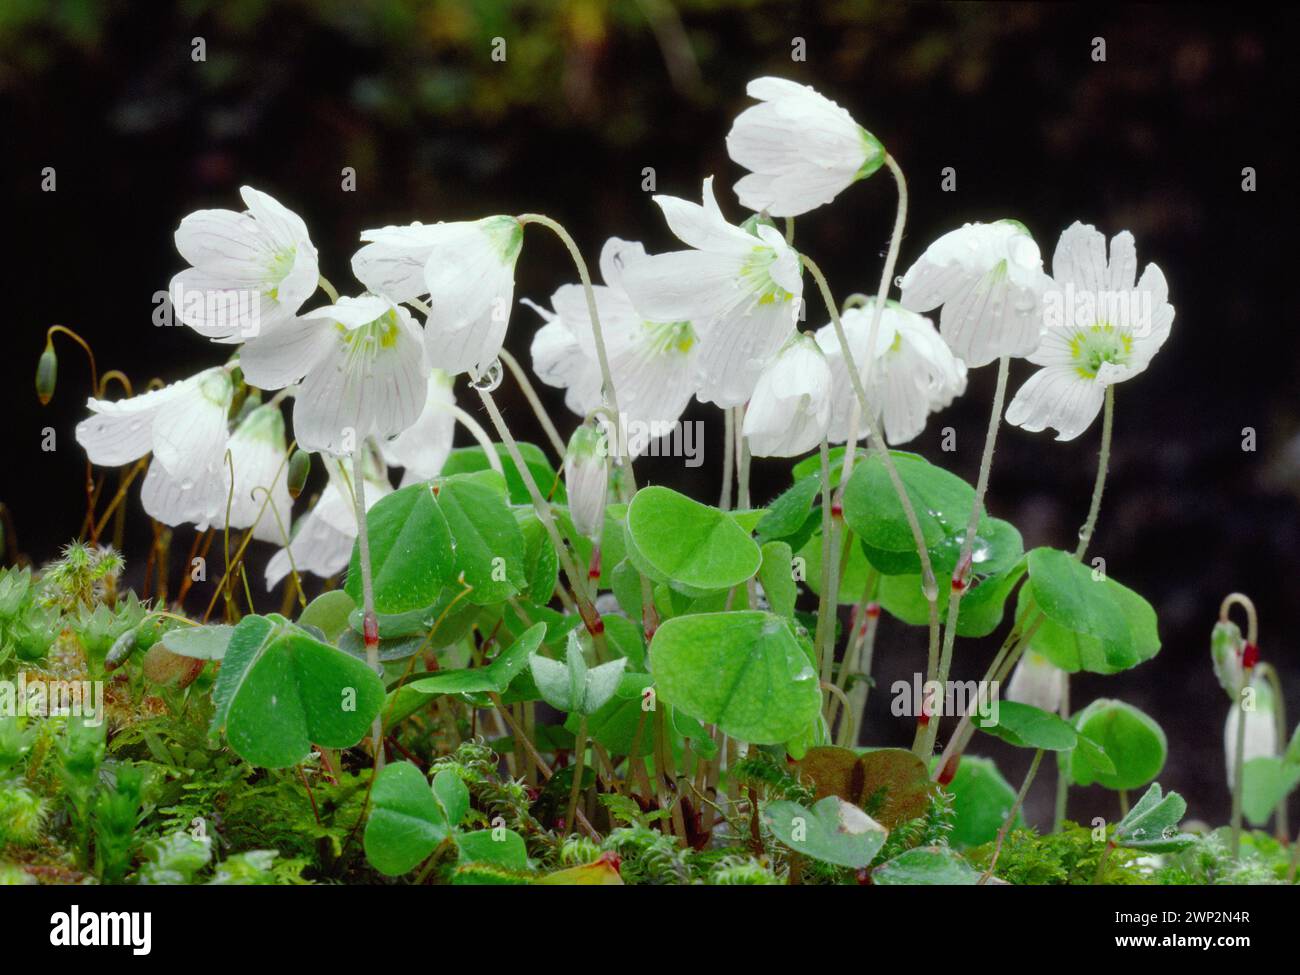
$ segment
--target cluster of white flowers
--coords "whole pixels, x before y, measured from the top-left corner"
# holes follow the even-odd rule
[[[1049,277],[1031,233],[1015,220],[968,224],[935,240],[900,278],[900,301],[872,299],[842,315],[849,359],[832,325],[802,333],[805,261],[771,219],[807,214],[890,161],[880,143],[840,107],[808,86],[762,77],[747,86],[756,103],[739,114],[725,142],[733,160],[748,170],[734,190],[751,215],[735,224],[724,217],[708,177],[699,204],[669,195],[653,198],[685,249],[649,256],[640,244],[613,238],[605,244],[591,302],[582,285],[564,285],[551,298],[531,342],[533,369],[543,382],[565,390],[565,405],[586,420],[607,406],[604,364],[624,415],[661,434],[671,430],[692,398],[745,412],[741,432],[755,456],[792,456],[862,435],[851,371],[856,370],[886,441],[904,444],[966,388],[967,371],[1005,357],[1022,357],[1041,367],[1016,393],[1005,418],[1028,430],[1056,429],[1061,440],[1079,436],[1099,413],[1106,387],[1141,373],[1168,336],[1173,315],[1163,274],[1150,264],[1139,279],[1132,235],[1112,239],[1079,222],[1061,234]],[[369,504],[391,489],[384,464],[405,468],[405,481],[436,476],[452,445],[453,377],[496,374],[514,298],[514,270],[523,240],[523,221],[512,216],[366,230],[350,265],[364,292],[338,298],[318,273],[317,253],[302,219],[262,192],[244,187],[245,212],[206,209],[185,217],[176,233],[176,248],[191,266],[174,277],[170,294],[180,320],[215,342],[240,346],[229,364],[119,403],[93,399],[76,435],[96,464],[120,465],[154,453],[144,484],[145,510],[168,525],[255,527],[256,537],[282,541],[289,516],[282,398],[293,397],[293,432],[298,448],[331,457],[329,485],[267,574],[272,584],[285,574],[290,553],[297,568],[328,575],[343,568],[356,527],[349,509],[351,481],[336,459],[366,451]],[[236,366],[249,387],[281,393],[230,418]],[[320,285],[331,303],[302,310]],[[938,327],[920,313],[941,309]],[[602,489],[581,492],[603,504]]]

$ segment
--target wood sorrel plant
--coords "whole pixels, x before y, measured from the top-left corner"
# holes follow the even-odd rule
[[[1123,819],[1094,838],[1087,879],[1119,879],[1130,860],[1118,848],[1173,854],[1197,840],[1175,830],[1186,804],[1152,784],[1166,760],[1164,733],[1136,707],[1109,698],[1071,709],[1068,673],[1118,674],[1151,658],[1161,647],[1152,606],[1086,557],[1099,517],[1114,427],[1116,385],[1143,372],[1169,336],[1174,313],[1161,269],[1138,264],[1133,237],[1074,223],[1059,236],[1048,273],[1027,224],[1009,218],[965,225],[938,238],[896,279],[909,198],[901,164],[843,109],[804,85],[762,77],[726,139],[730,157],[749,171],[734,187],[748,214],[729,220],[706,178],[700,203],[662,194],[654,199],[684,249],[659,255],[617,237],[601,246],[596,284],[577,243],[557,220],[537,213],[366,230],[351,265],[359,286],[344,296],[323,275],[305,222],[267,194],[244,187],[245,211],[199,210],[180,222],[171,303],[182,322],[227,350],[226,362],[144,393],[111,400],[98,382],[76,436],[92,464],[124,471],[107,509],[93,484],[86,532],[94,538],[142,472],[141,502],[157,527],[195,526],[194,565],[219,534],[224,566],[199,620],[166,598],[164,569],[153,611],[114,643],[114,668],[141,648],[220,666],[209,689],[211,735],[252,767],[296,770],[307,795],[363,774],[366,800],[352,827],[372,871],[424,880],[614,883],[635,879],[981,884],[1019,866],[1004,846],[1047,751],[1056,754],[1059,834],[1071,784],[1115,790]],[[1018,529],[989,512],[996,440],[1003,421],[1069,441],[1088,432],[1102,413],[1096,482],[1076,546],[1025,550]],[[795,221],[883,168],[894,177],[899,205],[876,293],[839,300],[814,257],[795,248]],[[882,614],[926,633],[915,701],[899,699],[915,727],[912,749],[858,749]],[[529,226],[545,229],[565,246],[579,279],[554,291],[530,337],[532,375],[563,392],[570,423],[549,417],[526,369],[504,350]],[[723,493],[716,506],[657,485],[653,459],[693,398],[718,406],[725,442]],[[995,365],[996,381],[975,485],[902,447],[966,389],[969,369]],[[1253,746],[1245,711],[1235,724],[1234,855],[1242,818],[1277,808],[1281,833],[1295,761]],[[1005,632],[970,708],[957,707],[949,678],[960,641]],[[1014,790],[985,759],[962,757],[977,730],[1033,752],[1028,777]],[[552,452],[516,440],[494,395],[508,373],[536,415]],[[1222,676],[1237,662],[1229,693],[1259,692],[1226,605],[1214,645]],[[762,507],[750,496],[751,457],[792,457],[792,486]],[[15,634],[33,617],[30,578],[0,580],[0,617]],[[278,545],[258,586],[244,567],[253,540]],[[52,335],[38,366],[38,394],[48,402],[57,373]],[[824,308],[824,326],[802,332],[806,279]],[[90,793],[71,797],[86,863]],[[487,416],[486,430],[456,398],[460,375]],[[1040,367],[1006,401],[1014,358]],[[280,612],[258,611],[265,591],[285,585]],[[305,575],[328,580],[308,603]],[[68,567],[47,571],[41,586],[55,588]],[[114,841],[114,877],[130,844]],[[453,446],[458,423],[476,445]],[[1129,791],[1152,786],[1130,811]]]

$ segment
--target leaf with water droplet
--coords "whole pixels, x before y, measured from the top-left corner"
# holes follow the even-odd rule
[[[681,616],[667,621],[655,632],[648,655],[659,699],[703,722],[716,724],[725,734],[755,744],[781,744],[801,734],[820,712],[821,701],[820,686],[807,653],[796,637],[787,619],[760,611],[738,611]]]

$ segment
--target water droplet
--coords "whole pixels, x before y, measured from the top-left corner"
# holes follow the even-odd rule
[[[894,280],[894,286],[901,290],[903,286],[904,279],[902,275],[897,275]]]
[[[483,371],[472,379],[471,384],[477,390],[484,392],[493,392],[500,386],[503,377],[501,361],[495,358]]]
[[[972,550],[971,557],[972,562],[977,564],[986,561],[989,557],[989,546],[982,540],[978,540]]]
[[[933,601],[937,599],[938,595],[938,587],[935,581],[927,579],[923,581],[922,588],[923,593],[927,601]]]
[[[1082,540],[1087,539],[1088,535],[1088,530],[1086,525],[1081,527],[1078,532],[1078,537]]]

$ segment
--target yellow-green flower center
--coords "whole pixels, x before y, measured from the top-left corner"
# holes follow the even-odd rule
[[[1077,373],[1084,379],[1094,379],[1102,364],[1125,365],[1132,350],[1132,336],[1108,323],[1101,323],[1075,330],[1069,341],[1071,354]]]

